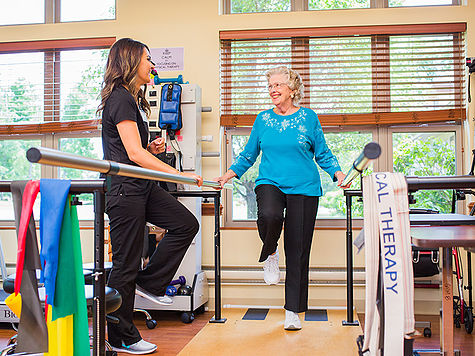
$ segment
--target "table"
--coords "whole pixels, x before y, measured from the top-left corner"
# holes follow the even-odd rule
[[[451,356],[454,355],[453,334],[454,321],[453,320],[453,288],[452,257],[452,247],[475,247],[475,225],[468,223],[471,225],[437,226],[412,226],[411,231],[412,241],[416,246],[430,248],[443,247],[442,282],[442,351],[443,355]]]

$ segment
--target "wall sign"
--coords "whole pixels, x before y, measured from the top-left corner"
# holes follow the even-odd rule
[[[182,71],[184,68],[184,47],[168,47],[166,48],[152,48],[150,51],[151,56],[156,65],[155,67],[158,72],[163,71]]]

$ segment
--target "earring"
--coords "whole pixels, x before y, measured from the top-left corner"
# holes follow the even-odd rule
[[[290,97],[293,99],[295,95],[293,92],[291,95],[290,93]]]

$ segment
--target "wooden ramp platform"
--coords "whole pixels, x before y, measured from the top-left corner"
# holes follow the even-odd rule
[[[342,320],[346,320],[346,310],[312,310],[306,313],[301,313],[302,329],[298,331],[287,331],[283,329],[284,309],[224,309],[222,315],[228,320],[223,324],[216,324],[208,323],[185,347],[178,355],[183,356],[213,355],[218,356],[227,356],[268,355],[273,356],[294,355],[333,355],[344,356],[357,355],[356,337],[363,333],[360,326],[342,326]]]

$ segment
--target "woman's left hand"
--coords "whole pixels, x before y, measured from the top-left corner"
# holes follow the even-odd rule
[[[164,152],[165,152],[165,140],[163,137],[159,137],[153,141],[147,146],[147,150],[151,153],[154,154],[158,154]]]
[[[351,185],[351,181],[348,185],[342,186],[342,184],[346,176],[342,171],[337,171],[335,174],[335,178],[337,178],[337,184],[340,188],[345,189],[349,188]]]

